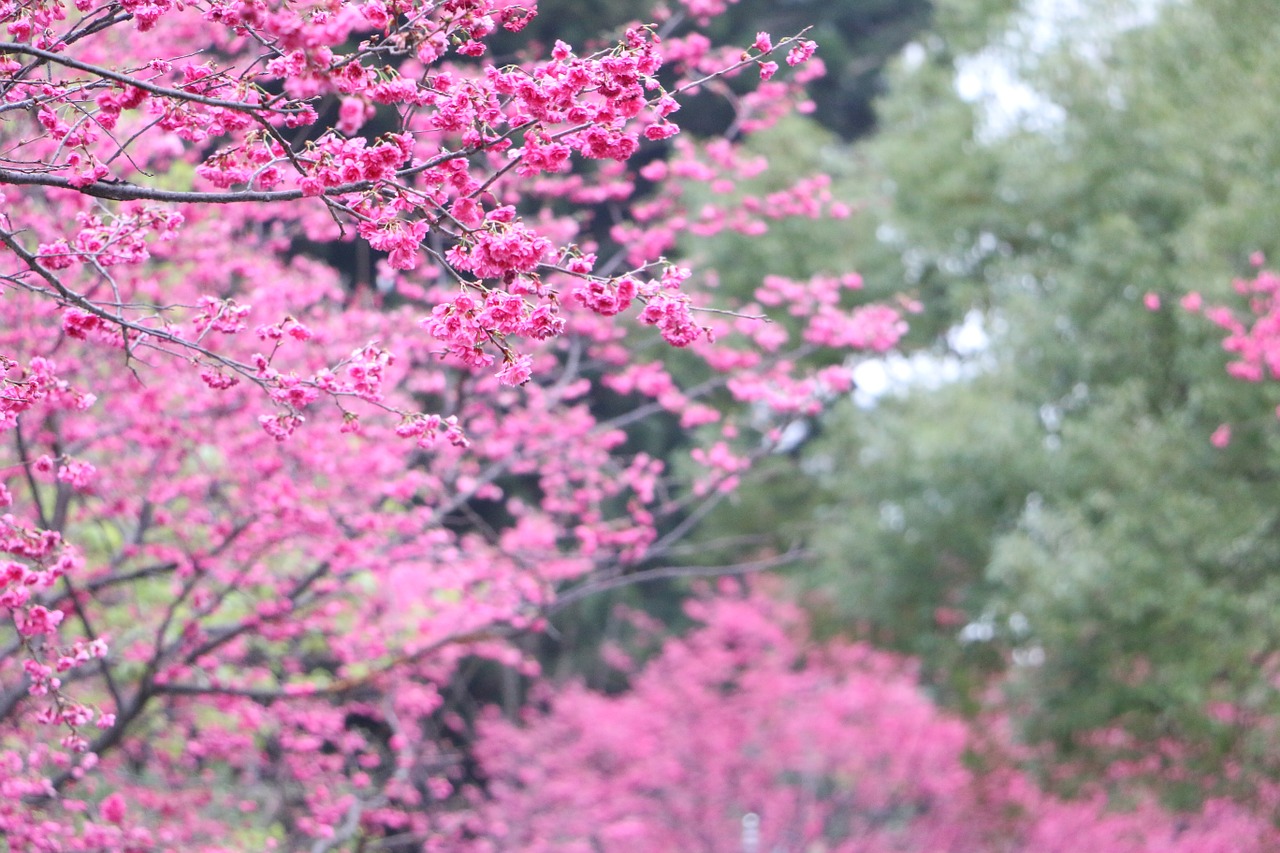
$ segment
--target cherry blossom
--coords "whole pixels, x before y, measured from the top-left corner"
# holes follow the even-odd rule
[[[491,41],[522,30],[535,4],[493,0],[321,2],[124,0],[112,3],[40,1],[0,4],[0,380],[0,828],[10,849],[64,851],[336,849],[373,842],[420,847],[456,837],[472,782],[453,744],[448,687],[462,661],[482,657],[534,674],[512,637],[542,629],[553,607],[672,558],[686,519],[701,516],[776,446],[778,429],[796,411],[818,411],[849,385],[828,367],[851,347],[891,347],[901,322],[820,279],[787,310],[803,321],[792,330],[717,297],[703,275],[678,263],[673,236],[688,228],[758,232],[782,218],[847,214],[820,175],[737,210],[688,211],[683,186],[704,176],[729,185],[768,166],[733,142],[687,138],[677,122],[684,97],[812,44],[795,36],[715,48],[702,33],[635,24],[605,46],[531,45],[518,66],[491,57]],[[739,129],[749,135],[801,105],[814,58],[735,98]],[[664,410],[698,431],[678,466],[631,447],[627,428]],[[684,347],[694,367],[675,376],[657,347]],[[607,387],[625,398],[608,418],[593,404]],[[724,9],[715,3],[689,7],[698,19]],[[819,373],[807,357],[826,347]]]

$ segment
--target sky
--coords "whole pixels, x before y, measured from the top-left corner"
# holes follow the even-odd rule
[[[1107,42],[1117,34],[1153,22],[1163,4],[1177,0],[1108,0],[1101,4],[1094,0],[1027,0],[1023,9],[1000,39],[979,53],[962,58],[957,62],[956,91],[965,101],[984,106],[984,124],[979,137],[996,138],[1018,129],[1049,133],[1063,118],[1063,111],[1027,82],[1019,73],[1020,67],[1035,57],[1064,47],[1078,56],[1100,62],[1105,56]],[[909,45],[904,51],[904,63],[916,61],[909,52],[924,50],[918,45]]]

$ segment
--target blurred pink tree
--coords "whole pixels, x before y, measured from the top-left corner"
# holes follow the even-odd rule
[[[1046,794],[1011,760],[1018,752],[998,723],[976,727],[937,708],[920,690],[910,661],[859,643],[810,641],[798,610],[754,592],[693,601],[689,614],[705,624],[682,639],[669,641],[622,695],[609,696],[572,686],[547,695],[542,710],[528,709],[520,726],[494,716],[483,728],[478,753],[490,785],[467,826],[475,850],[582,851],[604,850],[761,851],[1035,851],[1132,853],[1275,850],[1280,834],[1265,816],[1224,799],[1210,799],[1199,814],[1172,813],[1128,785],[1125,771],[1068,801]]]

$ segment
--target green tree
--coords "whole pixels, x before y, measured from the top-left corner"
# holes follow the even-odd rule
[[[1144,743],[1175,736],[1208,768],[1228,754],[1267,763],[1256,721],[1280,711],[1274,683],[1280,640],[1280,432],[1265,413],[1278,396],[1275,389],[1228,381],[1214,328],[1176,305],[1183,294],[1202,292],[1226,299],[1251,250],[1279,250],[1280,56],[1272,49],[1280,31],[1273,4],[1259,0],[1191,0],[1158,6],[1089,2],[1033,52],[1018,52],[1002,8],[955,0],[939,11],[937,28],[896,70],[880,115],[884,131],[860,149],[890,189],[876,233],[895,250],[935,329],[981,310],[990,339],[980,376],[880,404],[874,419],[856,410],[828,426],[816,452],[832,462],[818,478],[832,497],[814,534],[824,581],[842,577],[834,611],[902,647],[925,653],[939,688],[958,698],[997,660],[1028,734],[1080,756],[1088,732],[1119,725]],[[1004,121],[957,94],[957,74],[1002,61],[1039,95],[1031,109]],[[1232,445],[1215,449],[1208,437],[1224,421],[1235,425]],[[964,611],[963,628],[939,620],[939,607]]]

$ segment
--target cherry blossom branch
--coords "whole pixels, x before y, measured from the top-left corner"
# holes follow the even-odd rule
[[[268,111],[278,114],[296,114],[303,111],[298,108],[276,108],[269,103],[258,104],[214,98],[183,90],[160,86],[102,67],[79,61],[64,55],[16,42],[0,42],[0,54],[17,53],[40,58],[48,62],[86,72],[97,77],[140,89],[154,95],[215,107],[245,112]]]

